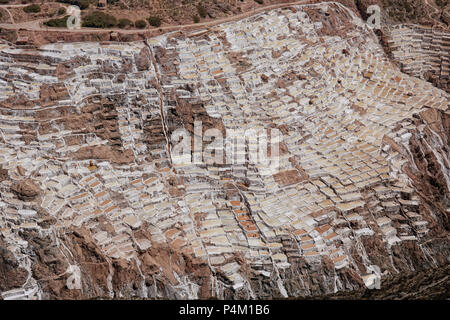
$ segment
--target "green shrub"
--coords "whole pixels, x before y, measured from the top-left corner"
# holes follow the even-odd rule
[[[207,14],[207,10],[200,4],[197,6],[197,10],[200,17],[205,18]]]
[[[23,8],[23,11],[27,13],[39,13],[41,11],[41,7],[39,5],[35,4],[30,4],[32,5],[29,5]]]
[[[113,27],[117,25],[117,21],[115,17],[111,15],[99,11],[95,11],[90,14],[86,16],[82,19],[82,27],[101,28],[109,28]]]
[[[405,8],[408,13],[412,12],[413,11],[413,7],[408,3],[405,3]]]
[[[159,17],[155,16],[150,16],[147,20],[151,26],[156,27],[160,27],[161,25],[161,19]]]
[[[56,19],[52,19],[44,22],[44,26],[45,25],[49,27],[67,28],[67,20],[69,17],[68,15],[62,18]]]
[[[64,8],[59,8],[57,12],[57,15],[60,16],[65,14],[66,13],[66,9]]]
[[[90,3],[90,0],[57,0],[57,2],[66,3],[72,5],[78,6],[81,10],[84,10],[88,8]]]
[[[195,23],[199,23],[200,21],[200,17],[198,15],[194,15],[196,16],[193,16],[193,22]]]
[[[118,23],[118,27],[122,29],[123,29],[133,24],[134,23],[130,20],[126,18],[121,18],[123,19],[119,19]]]
[[[135,23],[135,27],[139,29],[143,29],[146,28],[147,24],[144,20],[137,20]]]

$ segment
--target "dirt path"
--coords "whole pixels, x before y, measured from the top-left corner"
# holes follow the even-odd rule
[[[4,25],[6,24],[0,24],[1,29],[2,28],[9,29],[22,29],[32,31],[47,30],[46,28],[41,26],[40,23],[45,21],[49,19],[38,19],[36,20],[28,21],[14,24],[15,28],[9,28]]]
[[[8,14],[10,18],[12,24],[16,24],[15,23],[13,16],[9,10],[8,8],[4,7],[2,7]]]
[[[4,5],[0,5],[0,9],[1,8],[8,12],[9,15],[12,22],[11,24],[0,24],[0,27],[7,29],[15,29],[36,30],[34,31],[42,30],[46,30],[45,27],[41,27],[40,23],[45,21],[49,19],[50,18],[43,18],[25,22],[15,23],[14,18],[12,14],[9,9],[12,8],[20,8],[28,6],[30,4],[8,4]],[[58,7],[66,7],[64,4],[56,2],[47,2],[46,4],[50,5],[54,5]],[[11,26],[11,27],[15,26],[15,28],[11,28],[7,26]],[[40,29],[35,29],[37,28],[42,28]]]

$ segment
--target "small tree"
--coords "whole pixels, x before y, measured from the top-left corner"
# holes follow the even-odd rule
[[[30,4],[32,5],[29,5],[23,8],[23,11],[27,13],[39,13],[41,11],[41,7],[39,5],[35,4]]]
[[[135,27],[139,29],[143,29],[146,28],[147,24],[144,20],[137,20],[135,23]]]
[[[197,6],[197,10],[200,17],[205,18],[207,14],[207,10],[200,4]]]
[[[130,20],[126,18],[123,18],[119,20],[118,25],[119,28],[123,29],[133,24],[134,23]]]
[[[147,20],[151,26],[156,27],[160,27],[161,25],[161,19],[159,17],[155,16],[150,16]]]
[[[199,23],[200,21],[200,19],[198,15],[194,15],[196,16],[193,16],[193,22],[195,23]]]
[[[65,17],[57,19],[52,19],[44,22],[44,26],[45,25],[49,27],[67,28],[67,21],[69,17],[70,16],[65,16]]]

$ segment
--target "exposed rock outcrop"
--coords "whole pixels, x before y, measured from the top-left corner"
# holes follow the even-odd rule
[[[17,195],[20,200],[27,201],[31,201],[36,199],[40,192],[40,189],[32,180],[28,179],[24,179],[14,183],[11,188],[12,191]]]
[[[2,292],[7,291],[13,289],[19,288],[24,285],[28,275],[27,271],[19,266],[13,253],[9,251],[7,245],[4,240],[0,237],[0,291]]]

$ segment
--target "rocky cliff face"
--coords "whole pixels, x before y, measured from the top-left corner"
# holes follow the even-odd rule
[[[404,74],[388,60],[373,33],[350,11],[336,2],[276,10],[209,30],[187,34],[175,33],[128,44],[96,43],[51,44],[35,50],[22,50],[4,44],[0,50],[0,291],[3,299],[150,298],[188,299],[203,298],[262,298],[312,296],[359,290],[396,275],[449,265],[449,228],[450,150],[449,95],[428,83]],[[178,162],[175,153],[178,128],[192,136],[205,136],[212,129],[225,135],[225,145],[243,146],[245,154],[243,163]],[[274,145],[268,147],[271,161],[279,160],[275,168],[254,161],[252,136],[240,142],[228,135],[232,128],[271,130],[278,127],[282,133],[279,159],[275,159]],[[205,140],[200,150],[209,150],[211,140]],[[224,157],[234,152],[225,148]]]

